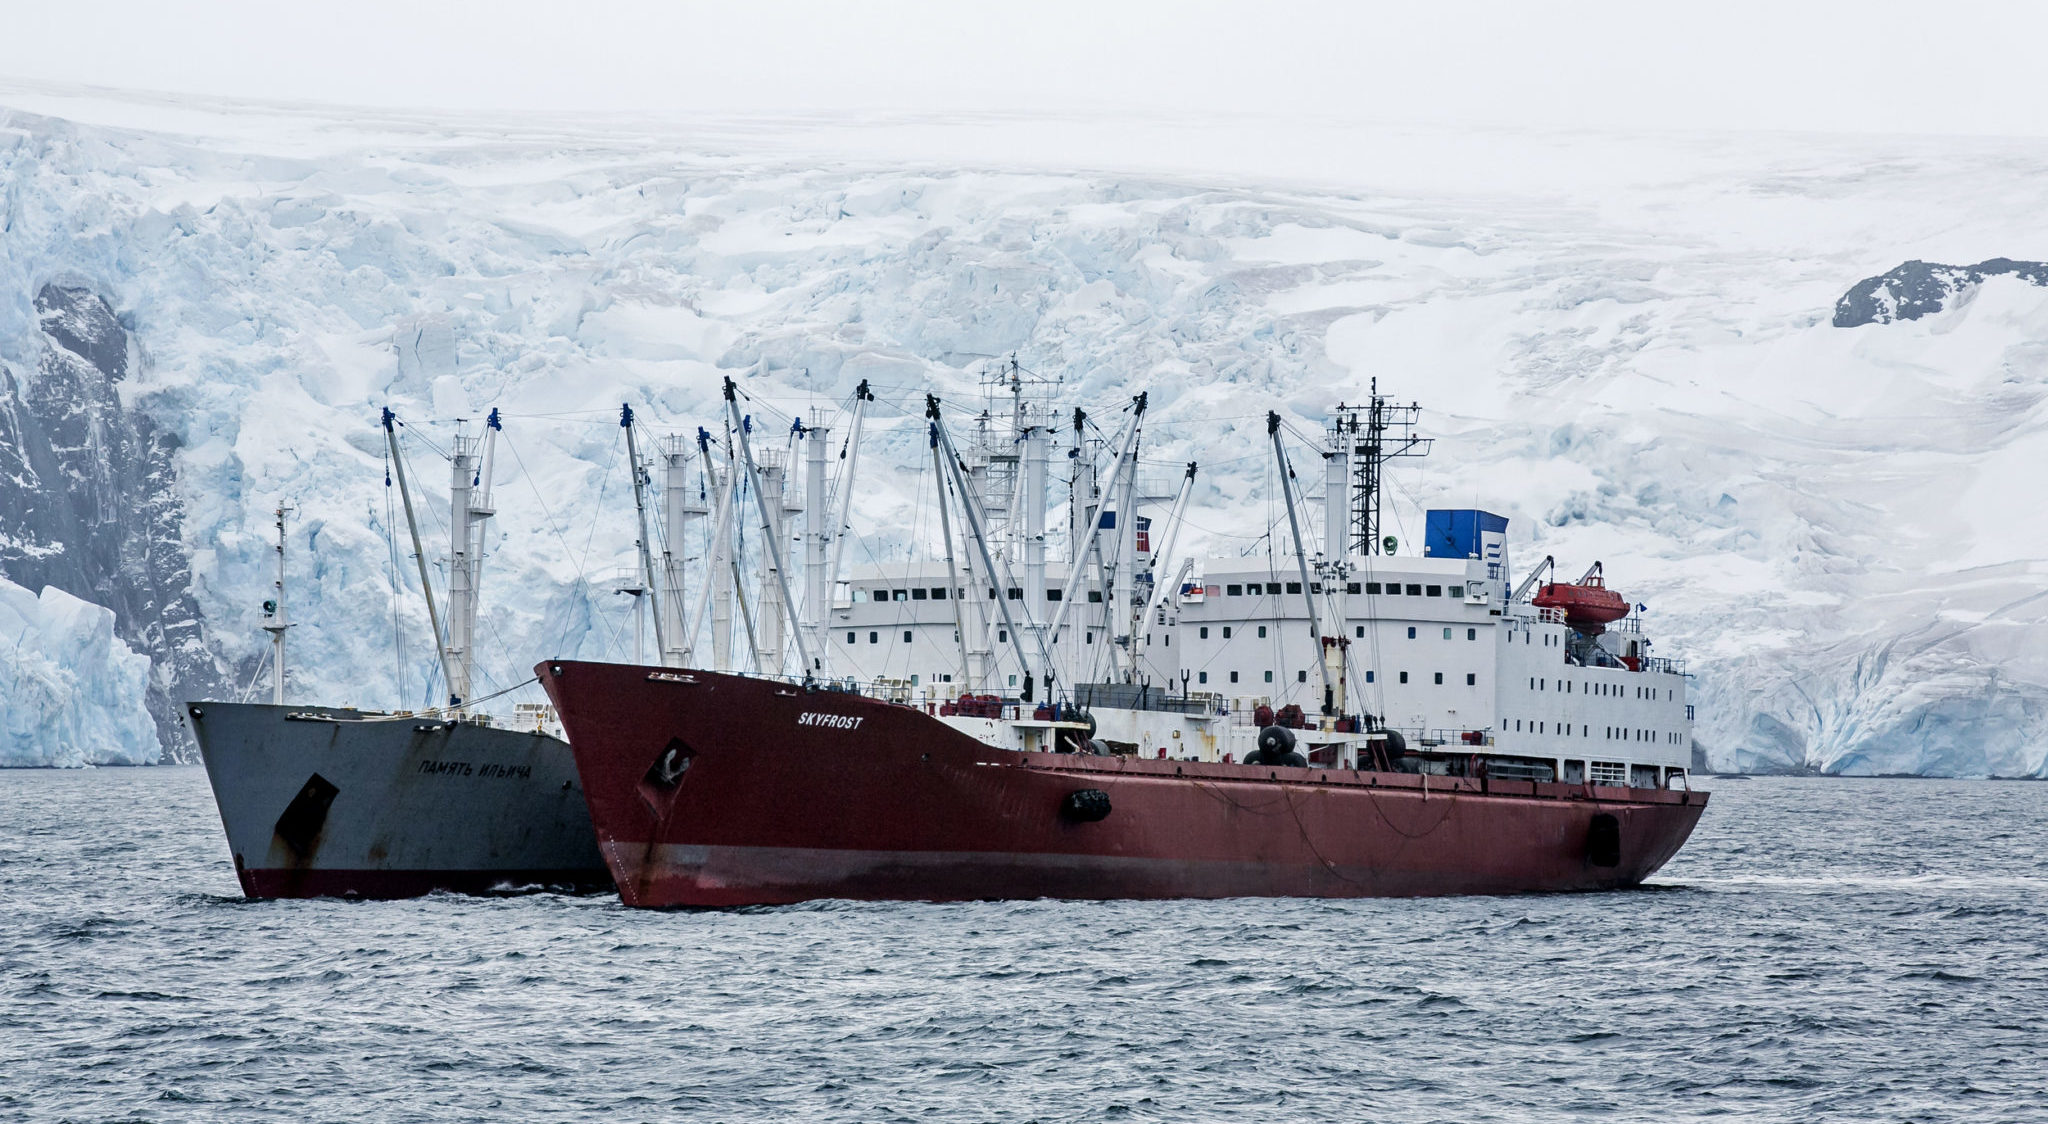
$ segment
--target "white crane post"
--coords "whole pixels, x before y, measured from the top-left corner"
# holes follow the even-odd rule
[[[690,646],[687,622],[684,617],[685,569],[689,526],[692,516],[703,514],[702,504],[692,506],[688,478],[689,460],[686,441],[679,434],[663,439],[660,454],[663,466],[662,523],[664,530],[662,549],[663,609],[667,616],[665,626],[668,643],[661,653],[662,662],[671,666],[683,666]]]
[[[773,567],[773,576],[764,574],[758,602],[760,611],[755,622],[757,667],[765,674],[781,674],[785,660],[786,628],[797,611],[797,604],[790,593],[789,575],[778,562]],[[755,461],[755,486],[757,495],[768,511],[762,531],[764,542],[771,541],[777,545],[776,558],[789,546],[788,525],[785,507],[787,471],[778,450],[771,449]]]
[[[473,624],[470,528],[470,492],[478,472],[477,441],[458,432],[453,440],[448,588],[449,617],[446,644],[451,706],[461,706],[469,700],[471,671],[470,650]]]
[[[733,580],[735,531],[740,490],[743,486],[732,442],[729,437],[725,464],[719,488],[720,514],[714,534],[710,580],[715,591],[712,606],[712,640],[714,671],[729,672],[735,668],[733,648],[736,585]]]
[[[1117,491],[1118,542],[1112,588],[1113,610],[1112,620],[1121,634],[1115,637],[1128,672],[1135,673],[1138,661],[1135,599],[1137,507],[1137,442],[1134,437],[1124,465],[1124,472]]]
[[[1027,424],[1023,439],[1023,522],[1026,614],[1032,628],[1040,634],[1042,645],[1051,639],[1044,634],[1046,587],[1046,530],[1049,436],[1043,425]]]
[[[1327,562],[1340,565],[1348,559],[1348,544],[1351,466],[1350,442],[1344,436],[1343,423],[1341,417],[1333,428],[1329,446],[1324,455],[1326,473],[1325,484],[1325,530],[1323,538],[1324,555]]]
[[[1099,521],[1097,514],[1095,470],[1093,459],[1088,453],[1085,435],[1086,412],[1076,407],[1073,412],[1073,443],[1068,454],[1072,463],[1072,491],[1068,514],[1069,528],[1069,549],[1073,553],[1072,564],[1077,571],[1084,563],[1088,544],[1092,542],[1092,524]]]
[[[828,548],[837,529],[828,524],[830,505],[826,487],[827,441],[829,429],[816,423],[820,420],[814,413],[813,424],[805,430],[806,470],[804,497],[806,587],[804,625],[809,630],[812,652],[821,663],[817,672],[829,676],[829,669],[822,663],[830,657],[825,635],[830,616],[832,591],[828,566]]]

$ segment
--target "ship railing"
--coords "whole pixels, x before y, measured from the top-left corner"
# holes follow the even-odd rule
[[[1679,675],[1686,675],[1682,661],[1673,658],[1655,657],[1647,657],[1642,662],[1642,671]]]
[[[1625,617],[1608,625],[1607,628],[1611,631],[1641,635],[1642,630],[1641,617],[1632,613]]]
[[[1536,611],[1537,619],[1543,623],[1562,624],[1566,623],[1566,612],[1562,607],[1554,606],[1537,606]]]

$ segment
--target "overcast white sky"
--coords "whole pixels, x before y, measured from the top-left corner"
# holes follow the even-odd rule
[[[1240,3],[1029,0],[1004,4],[934,3],[650,2],[569,3],[355,0],[324,4],[239,0],[176,4],[138,0],[0,0],[0,77],[269,99],[472,109],[653,112],[822,110],[1129,111],[1303,115],[1395,122],[1607,128],[1754,129],[2048,135],[2048,82],[2039,59],[2048,35],[2048,4],[1975,0],[1666,3],[1587,0]]]

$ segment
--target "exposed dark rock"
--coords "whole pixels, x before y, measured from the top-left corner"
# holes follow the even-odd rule
[[[189,567],[180,532],[183,512],[175,491],[175,440],[138,412],[123,409],[116,386],[129,376],[130,338],[105,300],[91,289],[52,283],[36,294],[35,306],[46,342],[33,379],[24,380],[0,365],[0,573],[30,590],[50,585],[113,610],[121,639],[153,660],[148,704],[168,755],[189,760],[191,744],[182,727],[176,703],[181,696],[214,694],[222,687],[222,670],[204,643],[198,608],[189,593]]]
[[[1887,273],[1858,282],[1838,301],[1833,320],[1834,327],[1848,327],[1915,319],[1944,309],[1951,298],[1992,276],[2013,275],[2037,285],[2048,286],[2048,263],[1995,258],[1969,266],[1946,265],[1915,260],[1907,261]]]

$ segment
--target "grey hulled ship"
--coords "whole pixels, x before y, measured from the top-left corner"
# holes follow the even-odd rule
[[[492,514],[489,479],[499,422],[494,410],[481,438],[455,439],[446,630],[428,578],[392,413],[386,409],[383,421],[448,689],[447,706],[419,714],[288,704],[283,694],[285,637],[291,626],[284,597],[284,510],[278,512],[279,576],[263,625],[272,634],[273,690],[269,704],[209,701],[188,702],[187,711],[219,809],[242,890],[248,897],[406,897],[437,891],[475,892],[531,888],[596,889],[612,884],[595,845],[584,795],[567,745],[550,731],[546,709],[524,706],[513,724],[494,723],[469,697],[483,531]]]

